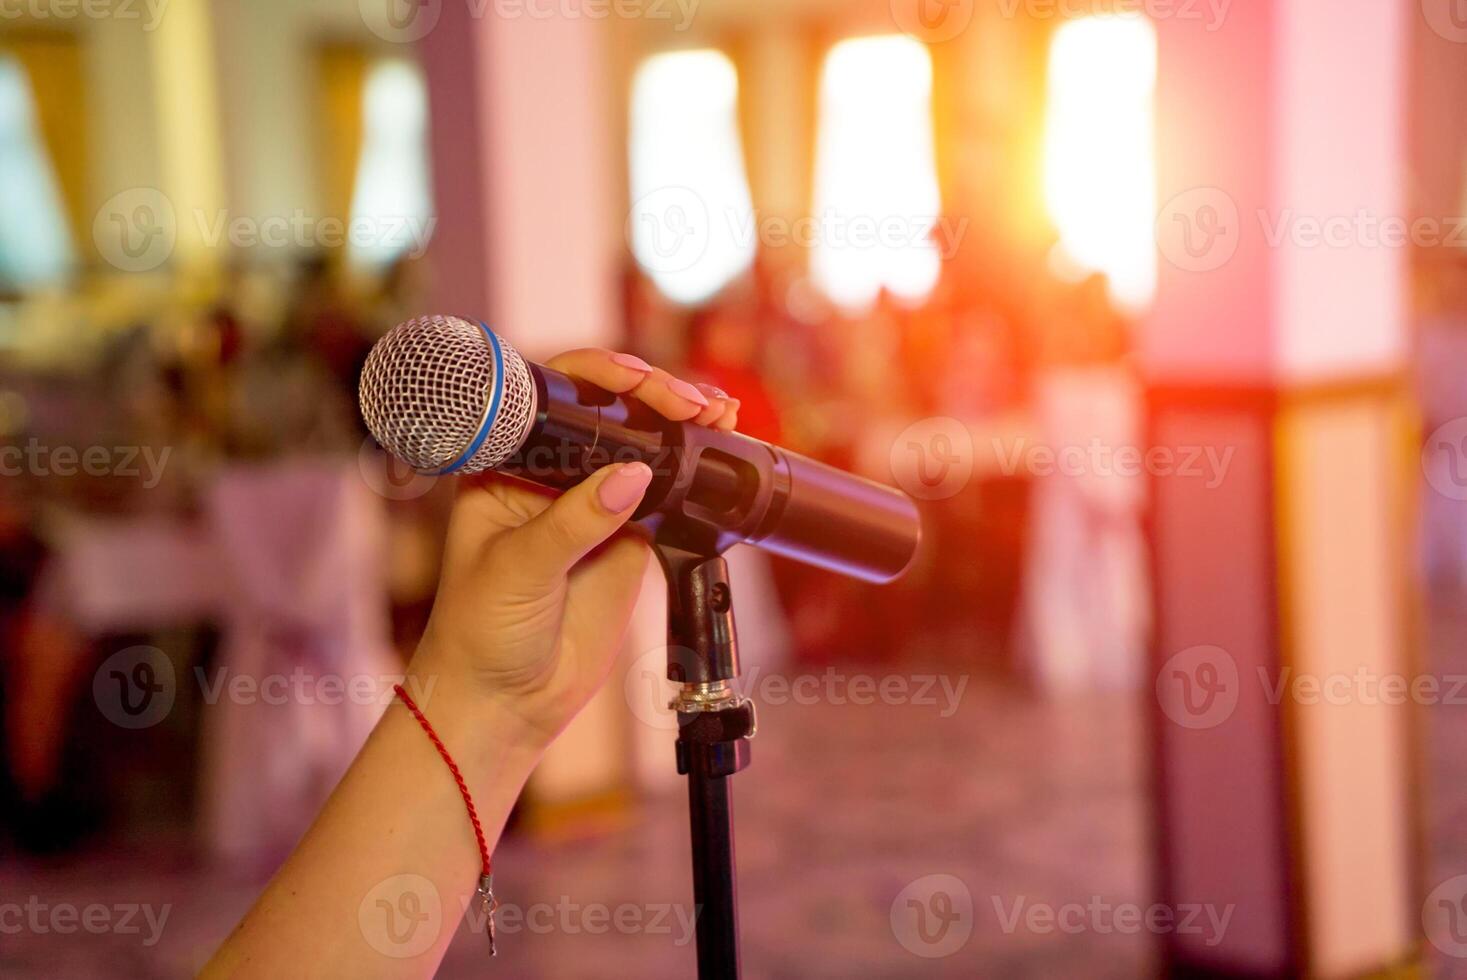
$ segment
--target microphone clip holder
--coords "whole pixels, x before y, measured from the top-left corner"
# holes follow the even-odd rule
[[[737,980],[740,974],[736,877],[729,777],[750,764],[750,739],[758,729],[753,702],[741,696],[735,686],[740,667],[733,599],[727,564],[721,554],[688,547],[688,540],[677,535],[677,521],[660,526],[652,541],[668,582],[668,676],[680,689],[669,706],[678,714],[677,771],[688,778],[698,969],[699,980]]]

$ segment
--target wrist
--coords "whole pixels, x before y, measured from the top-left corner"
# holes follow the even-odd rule
[[[433,648],[420,647],[408,666],[403,684],[440,736],[461,759],[461,766],[477,775],[492,771],[518,771],[526,778],[545,750],[549,740],[501,697],[483,690],[470,673],[436,655]]]

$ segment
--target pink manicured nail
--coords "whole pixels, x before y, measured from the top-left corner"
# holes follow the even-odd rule
[[[706,396],[693,385],[683,380],[674,378],[668,381],[668,387],[674,393],[700,406],[707,407],[709,402]]]
[[[642,498],[653,476],[651,469],[645,463],[635,462],[622,465],[603,480],[597,489],[597,495],[602,505],[609,513],[618,514],[626,510]]]
[[[616,352],[611,355],[611,360],[618,365],[644,373],[651,373],[654,368],[642,359],[632,354],[621,352]]]

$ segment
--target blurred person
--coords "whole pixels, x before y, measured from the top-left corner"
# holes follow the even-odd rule
[[[1025,608],[1022,628],[1031,672],[1041,690],[1054,693],[1095,688],[1126,689],[1136,685],[1141,674],[1149,612],[1141,513],[1145,490],[1145,475],[1121,473],[1115,466],[1116,449],[1141,449],[1140,388],[1127,361],[1127,325],[1110,304],[1105,277],[1097,273],[1066,290],[1054,315],[1046,319],[1033,391],[1037,445],[1047,449],[1056,463],[1034,471],[1022,601]],[[1009,447],[1023,467],[1023,445]]]
[[[244,351],[245,331],[241,309],[246,271],[243,260],[236,258],[227,263],[224,275],[224,280],[214,303],[207,315],[206,322],[213,339],[214,360],[220,366],[227,369],[238,362]]]
[[[320,357],[305,310],[311,305],[297,302],[277,336],[268,344],[250,352],[238,366],[231,391],[229,444],[232,456],[258,459],[299,452],[356,452],[364,435],[356,409],[355,383],[348,387],[345,376],[358,373],[365,358],[352,353],[340,359],[334,372],[328,358]],[[330,314],[328,333],[347,328],[336,314]]]
[[[373,341],[398,324],[418,315],[425,304],[429,291],[429,278],[428,267],[422,258],[404,254],[391,261],[378,279],[377,286],[367,305],[367,319],[370,325],[368,340]]]
[[[434,740],[400,699],[393,701],[316,821],[246,916],[202,970],[202,976],[432,976],[475,895],[481,872],[480,827],[487,853],[492,853],[520,789],[543,752],[607,679],[642,587],[651,549],[635,534],[619,534],[652,480],[649,466],[632,463],[607,466],[557,498],[518,482],[494,477],[465,486],[454,508],[440,587],[428,629],[409,666],[404,688],[423,696],[421,708]],[[551,359],[548,366],[613,392],[630,392],[664,416],[732,430],[738,410],[727,398],[697,404],[670,386],[671,377],[614,360],[610,351],[580,350]],[[448,919],[424,951],[410,958],[386,957],[374,949],[358,918],[364,897],[407,874],[432,886]],[[471,823],[464,797],[471,798],[478,814]]]
[[[69,847],[91,823],[95,815],[60,778],[78,688],[88,672],[87,647],[65,621],[51,614],[35,593],[49,551],[34,529],[34,518],[20,496],[13,491],[13,480],[0,484],[0,670],[0,715],[4,722],[0,740],[4,747],[4,779],[0,783],[0,817],[21,849],[44,853]]]
[[[1031,482],[1025,473],[999,467],[989,449],[995,444],[1009,444],[1029,431],[1025,401],[1026,372],[1018,340],[1019,306],[1003,278],[983,272],[958,274],[957,262],[946,262],[933,305],[918,314],[921,345],[913,351],[914,376],[925,380],[915,393],[920,412],[962,427],[973,441],[973,471],[967,483],[947,495],[924,502],[924,520],[934,531],[928,565],[917,570],[924,582],[896,583],[911,590],[911,605],[921,611],[917,621],[943,656],[1008,672],[1015,671],[1013,643],[1018,617]],[[922,462],[942,449],[929,443],[920,449]],[[902,448],[909,464],[918,460],[910,443]],[[923,479],[915,470],[907,479]]]
[[[285,318],[285,336],[302,350],[318,360],[340,387],[354,398],[358,379],[371,344],[343,287],[338,270],[332,258],[324,254],[311,254],[300,261],[294,294]]]

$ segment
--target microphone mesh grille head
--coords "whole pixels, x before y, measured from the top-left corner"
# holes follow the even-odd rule
[[[373,346],[361,375],[359,397],[363,417],[374,438],[386,450],[420,471],[471,473],[500,466],[521,447],[533,420],[536,406],[535,387],[526,364],[513,347],[478,324],[456,317],[429,316],[403,322],[387,333]]]

